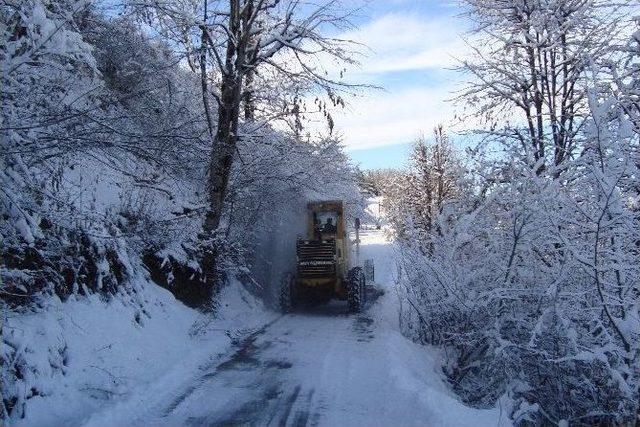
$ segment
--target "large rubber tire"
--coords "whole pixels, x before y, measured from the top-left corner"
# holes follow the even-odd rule
[[[366,289],[365,276],[361,267],[354,267],[349,271],[347,279],[347,299],[349,310],[350,312],[357,313],[362,311],[366,302]]]
[[[291,312],[294,306],[294,294],[295,278],[292,273],[285,273],[282,278],[281,283],[279,299],[279,303],[280,309],[282,313],[287,313]]]

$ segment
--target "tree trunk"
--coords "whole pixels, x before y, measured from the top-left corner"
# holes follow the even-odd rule
[[[208,190],[209,206],[203,226],[206,242],[203,255],[203,266],[206,283],[213,288],[214,295],[220,282],[218,275],[218,260],[220,252],[215,238],[221,222],[227,190],[238,140],[238,128],[245,67],[246,39],[242,34],[242,19],[246,20],[246,16],[241,16],[241,8],[238,0],[229,0],[230,8],[229,21],[229,30],[234,36],[234,40],[227,40],[225,64],[221,86],[216,133],[211,153],[208,174]]]
[[[246,74],[245,81],[245,87],[243,96],[244,106],[244,117],[246,121],[250,121],[254,119],[255,114],[255,107],[253,97],[252,86],[254,78],[254,70],[248,70]]]
[[[218,114],[217,130],[213,148],[211,154],[208,175],[208,186],[209,206],[203,228],[208,238],[212,237],[220,226],[226,194],[233,163],[233,158],[237,143],[238,119],[241,94],[241,78],[234,78],[234,76],[228,76],[223,79],[221,102]],[[218,252],[214,244],[210,252],[203,256],[206,282],[214,287],[218,281],[217,272],[217,264]]]

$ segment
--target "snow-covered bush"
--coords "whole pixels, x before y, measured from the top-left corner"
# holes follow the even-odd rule
[[[469,151],[467,172],[459,187],[464,190],[445,205],[428,233],[408,200],[418,195],[404,180],[394,194],[412,193],[390,202],[392,217],[401,229],[400,238],[402,275],[397,286],[402,304],[401,324],[404,332],[419,341],[444,346],[448,356],[445,370],[455,391],[466,401],[481,406],[494,404],[498,399],[507,404],[511,418],[519,425],[574,424],[632,424],[637,421],[640,375],[640,213],[638,209],[639,135],[634,108],[637,70],[637,33],[629,44],[618,44],[622,19],[604,3],[592,2],[577,4],[561,0],[546,2],[494,2],[468,0],[469,11],[476,19],[485,45],[477,48],[475,58],[462,66],[474,78],[463,96],[484,128],[479,131],[485,138],[477,149]],[[561,71],[570,64],[571,73]]]
[[[93,15],[87,2],[36,2],[7,2],[2,9],[5,34],[2,62],[3,96],[2,173],[2,221],[3,300],[15,305],[32,302],[38,294],[56,292],[62,299],[70,293],[101,287],[103,278],[96,274],[102,264],[112,265],[102,273],[113,276],[108,281],[118,282],[115,264],[126,264],[125,260],[118,261],[117,240],[134,231],[130,224],[133,219],[120,209],[126,203],[165,192],[164,198],[172,199],[171,174],[177,168],[167,160],[189,160],[188,154],[181,157],[167,147],[174,147],[173,138],[198,131],[194,126],[184,129],[175,121],[167,121],[166,115],[187,119],[192,116],[180,110],[180,100],[186,100],[186,92],[175,87],[180,81],[174,66],[172,75],[167,71],[159,75],[150,67],[154,57],[147,52],[159,49],[149,43],[130,41],[134,33],[123,28],[118,37],[102,37],[103,45],[91,45],[85,32],[89,20],[93,31],[104,32],[117,26]],[[118,44],[128,44],[128,52],[138,58],[133,46],[147,46],[145,72],[129,69],[133,60],[118,59],[120,74],[109,76],[109,58],[120,54]],[[135,84],[129,83],[125,94],[119,91],[132,73],[136,76]],[[156,112],[156,122],[165,124],[153,126],[148,110]],[[168,88],[151,90],[161,79]],[[174,103],[160,109],[170,93]],[[156,68],[167,58],[156,59]],[[144,217],[147,212],[139,211],[136,216]],[[193,152],[184,146],[184,154]],[[174,132],[169,137],[167,127]],[[115,46],[104,46],[111,41]]]
[[[137,290],[135,252],[118,223],[119,219],[104,206],[112,191],[97,200],[94,196],[114,182],[99,173],[116,168],[111,154],[119,154],[113,147],[115,131],[104,131],[114,123],[109,121],[109,92],[101,77],[100,62],[94,58],[94,48],[82,35],[82,25],[90,10],[86,1],[41,1],[5,1],[0,8],[3,35],[0,55],[2,98],[3,102],[0,143],[0,281],[2,391],[1,418],[21,417],[25,400],[38,394],[40,390],[27,387],[35,376],[48,374],[26,361],[25,351],[39,353],[28,360],[49,359],[53,371],[64,369],[64,339],[48,349],[46,345],[33,347],[6,321],[17,313],[46,309],[50,298],[66,299],[70,296],[97,293],[107,300],[119,295],[129,301],[137,301]]]
[[[475,208],[473,199],[454,208],[455,215],[440,214],[439,233],[432,233],[428,239],[416,239],[410,223],[401,242],[403,276],[399,288],[403,306],[402,325],[405,332],[421,342],[443,345],[452,350],[449,365],[445,368],[455,390],[468,402],[486,406],[505,394],[511,399],[511,414],[515,422],[541,424],[563,420],[585,424],[632,422],[637,411],[639,375],[638,358],[640,347],[638,301],[640,294],[640,266],[638,212],[631,204],[633,183],[638,171],[626,151],[627,138],[623,135],[606,131],[593,119],[584,153],[559,180],[539,176],[529,168],[513,170],[508,181],[494,188]],[[427,241],[431,251],[425,251]]]

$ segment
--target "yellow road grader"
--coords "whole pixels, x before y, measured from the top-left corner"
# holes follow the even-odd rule
[[[306,236],[299,236],[296,245],[297,264],[295,273],[288,273],[284,276],[280,292],[280,307],[283,312],[289,312],[298,302],[326,302],[332,299],[346,300],[351,313],[363,310],[366,298],[366,280],[363,268],[355,264],[345,218],[344,207],[341,201],[310,202],[307,207],[308,218]],[[354,225],[359,229],[359,222],[357,218]]]

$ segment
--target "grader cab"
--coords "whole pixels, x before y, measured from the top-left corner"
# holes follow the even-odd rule
[[[308,218],[306,236],[297,238],[296,248],[297,262],[295,273],[287,273],[284,277],[280,294],[280,304],[283,312],[289,312],[295,304],[302,301],[315,302],[325,302],[331,299],[347,300],[350,312],[360,312],[365,304],[365,275],[361,267],[355,266],[351,254],[351,244],[345,222],[343,203],[339,201],[310,202],[307,208]]]

